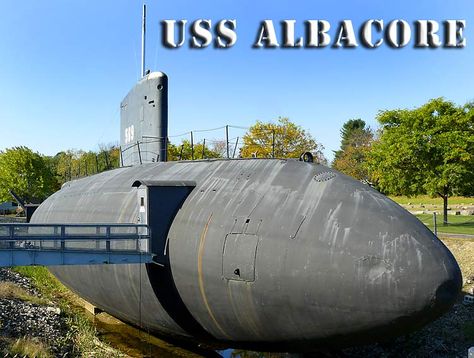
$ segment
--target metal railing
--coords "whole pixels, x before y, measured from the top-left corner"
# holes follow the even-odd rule
[[[152,256],[149,250],[151,233],[149,226],[142,224],[36,224],[0,223],[0,266],[30,265],[83,264],[118,263],[135,263],[150,262]]]

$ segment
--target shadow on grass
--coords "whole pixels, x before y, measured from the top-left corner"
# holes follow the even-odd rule
[[[462,227],[473,228],[474,230],[474,218],[472,222],[465,222],[461,223],[451,224],[448,223],[447,227],[452,226]]]

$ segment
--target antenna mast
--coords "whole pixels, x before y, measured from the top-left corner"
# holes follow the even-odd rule
[[[146,26],[146,5],[144,2],[143,6],[142,25],[142,37],[141,56],[141,77],[145,77],[145,46]]]

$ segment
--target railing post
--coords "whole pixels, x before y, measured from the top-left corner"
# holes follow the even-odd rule
[[[138,140],[137,142],[137,146],[138,150],[139,160],[140,164],[142,164],[142,159],[141,155],[140,144]]]
[[[65,225],[61,225],[60,227],[61,233],[60,238],[61,236],[61,250],[65,250]]]
[[[96,235],[99,236],[100,236],[100,226],[96,226]],[[96,240],[96,249],[98,249],[99,251],[100,247],[100,240]]]
[[[191,144],[190,142],[191,146],[191,160],[194,160],[194,142],[193,133],[191,130],[190,136]]]
[[[108,253],[111,249],[110,240],[110,226],[106,226],[106,250]]]
[[[227,125],[225,126],[226,134],[226,149],[227,159],[231,158],[230,157],[229,144],[229,126]]]
[[[53,235],[54,235],[56,239],[60,236],[60,231],[58,234],[58,226],[56,226],[58,225],[54,226]],[[57,240],[53,240],[52,242],[54,250],[55,249],[57,248]]]
[[[15,226],[11,225],[13,226],[9,226],[9,234],[10,240],[9,245],[10,249],[13,249],[14,247],[14,230]]]
[[[239,137],[237,137],[236,142],[235,144],[233,153],[232,158],[235,158],[236,150],[238,145],[239,139]]]
[[[275,158],[275,129],[272,129],[272,158]]]
[[[138,252],[140,249],[140,236],[138,231],[138,227],[135,227],[136,243],[135,248],[136,246],[135,250]]]

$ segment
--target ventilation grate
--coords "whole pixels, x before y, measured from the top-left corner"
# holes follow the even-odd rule
[[[318,182],[325,182],[330,180],[336,177],[336,173],[332,172],[322,172],[318,174],[313,178]]]

